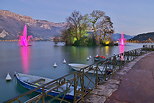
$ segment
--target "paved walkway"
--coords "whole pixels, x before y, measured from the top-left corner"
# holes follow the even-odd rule
[[[117,91],[116,91],[107,99],[105,103],[154,103],[154,53],[152,53],[144,57],[136,63],[135,64],[129,72],[125,75],[123,77],[121,80],[121,82]]]
[[[85,103],[126,103],[154,103],[154,52],[152,52],[147,54],[146,54],[137,58],[133,61],[125,65],[125,67],[118,72],[117,73],[113,78],[108,81],[103,85],[99,85],[98,88],[94,89],[85,99]]]

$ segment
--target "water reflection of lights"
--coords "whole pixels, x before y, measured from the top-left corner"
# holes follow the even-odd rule
[[[124,52],[124,50],[125,46],[123,45],[119,45],[119,50],[120,54],[123,54]],[[120,56],[121,60],[124,60],[124,55],[120,55],[122,56]]]
[[[105,46],[105,53],[108,57],[109,53],[109,46]]]
[[[20,50],[21,57],[22,63],[23,73],[28,73],[29,71],[29,66],[30,52],[30,48],[28,47],[21,47]]]

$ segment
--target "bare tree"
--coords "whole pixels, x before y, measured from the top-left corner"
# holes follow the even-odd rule
[[[94,32],[93,33],[93,37],[96,41],[96,42],[98,45],[100,41],[99,40],[99,36],[97,34],[97,28],[98,30],[97,26],[98,22],[102,19],[104,18],[105,14],[105,12],[98,10],[94,10],[90,15],[89,19],[92,24],[92,28]]]
[[[104,16],[104,17],[100,22],[98,26],[99,30],[100,30],[100,34],[99,38],[103,40],[104,41],[111,41],[111,35],[114,33],[113,24],[111,21],[111,20],[109,16]]]

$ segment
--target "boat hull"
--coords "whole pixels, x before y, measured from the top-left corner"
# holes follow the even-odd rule
[[[90,70],[87,68],[84,67],[88,67],[88,65],[84,64],[68,64],[73,70],[78,71],[79,71],[83,68],[85,68],[84,71],[84,72],[88,73],[93,74],[95,73],[96,75],[96,71],[95,68],[94,70]],[[104,74],[105,70],[103,67],[99,66],[100,71],[98,71],[98,74]],[[93,68],[97,67],[95,66],[93,66]]]
[[[96,62],[99,61],[105,61],[107,59],[105,57],[97,56],[99,57],[94,57],[94,59]]]
[[[27,83],[19,79],[18,76],[15,75],[16,78],[18,83],[25,88],[29,89],[30,90],[37,88],[37,87],[30,85]],[[72,95],[65,95],[65,97],[63,98],[73,100],[74,98],[74,96]],[[53,92],[49,92],[48,95],[54,96],[58,96],[60,93]],[[43,90],[39,89],[35,92],[42,93],[42,91]],[[60,96],[61,98],[63,97],[61,96]],[[46,90],[45,89],[45,91],[46,91]]]

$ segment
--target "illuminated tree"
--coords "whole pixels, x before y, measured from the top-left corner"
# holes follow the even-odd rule
[[[66,39],[65,42],[66,40],[68,44],[71,44],[75,42],[76,41],[80,40],[86,32],[88,26],[87,15],[82,16],[80,12],[79,11],[76,11],[72,12],[71,16],[70,16],[66,19],[67,23],[67,27],[66,28],[63,32],[62,34],[63,34],[64,39]]]

